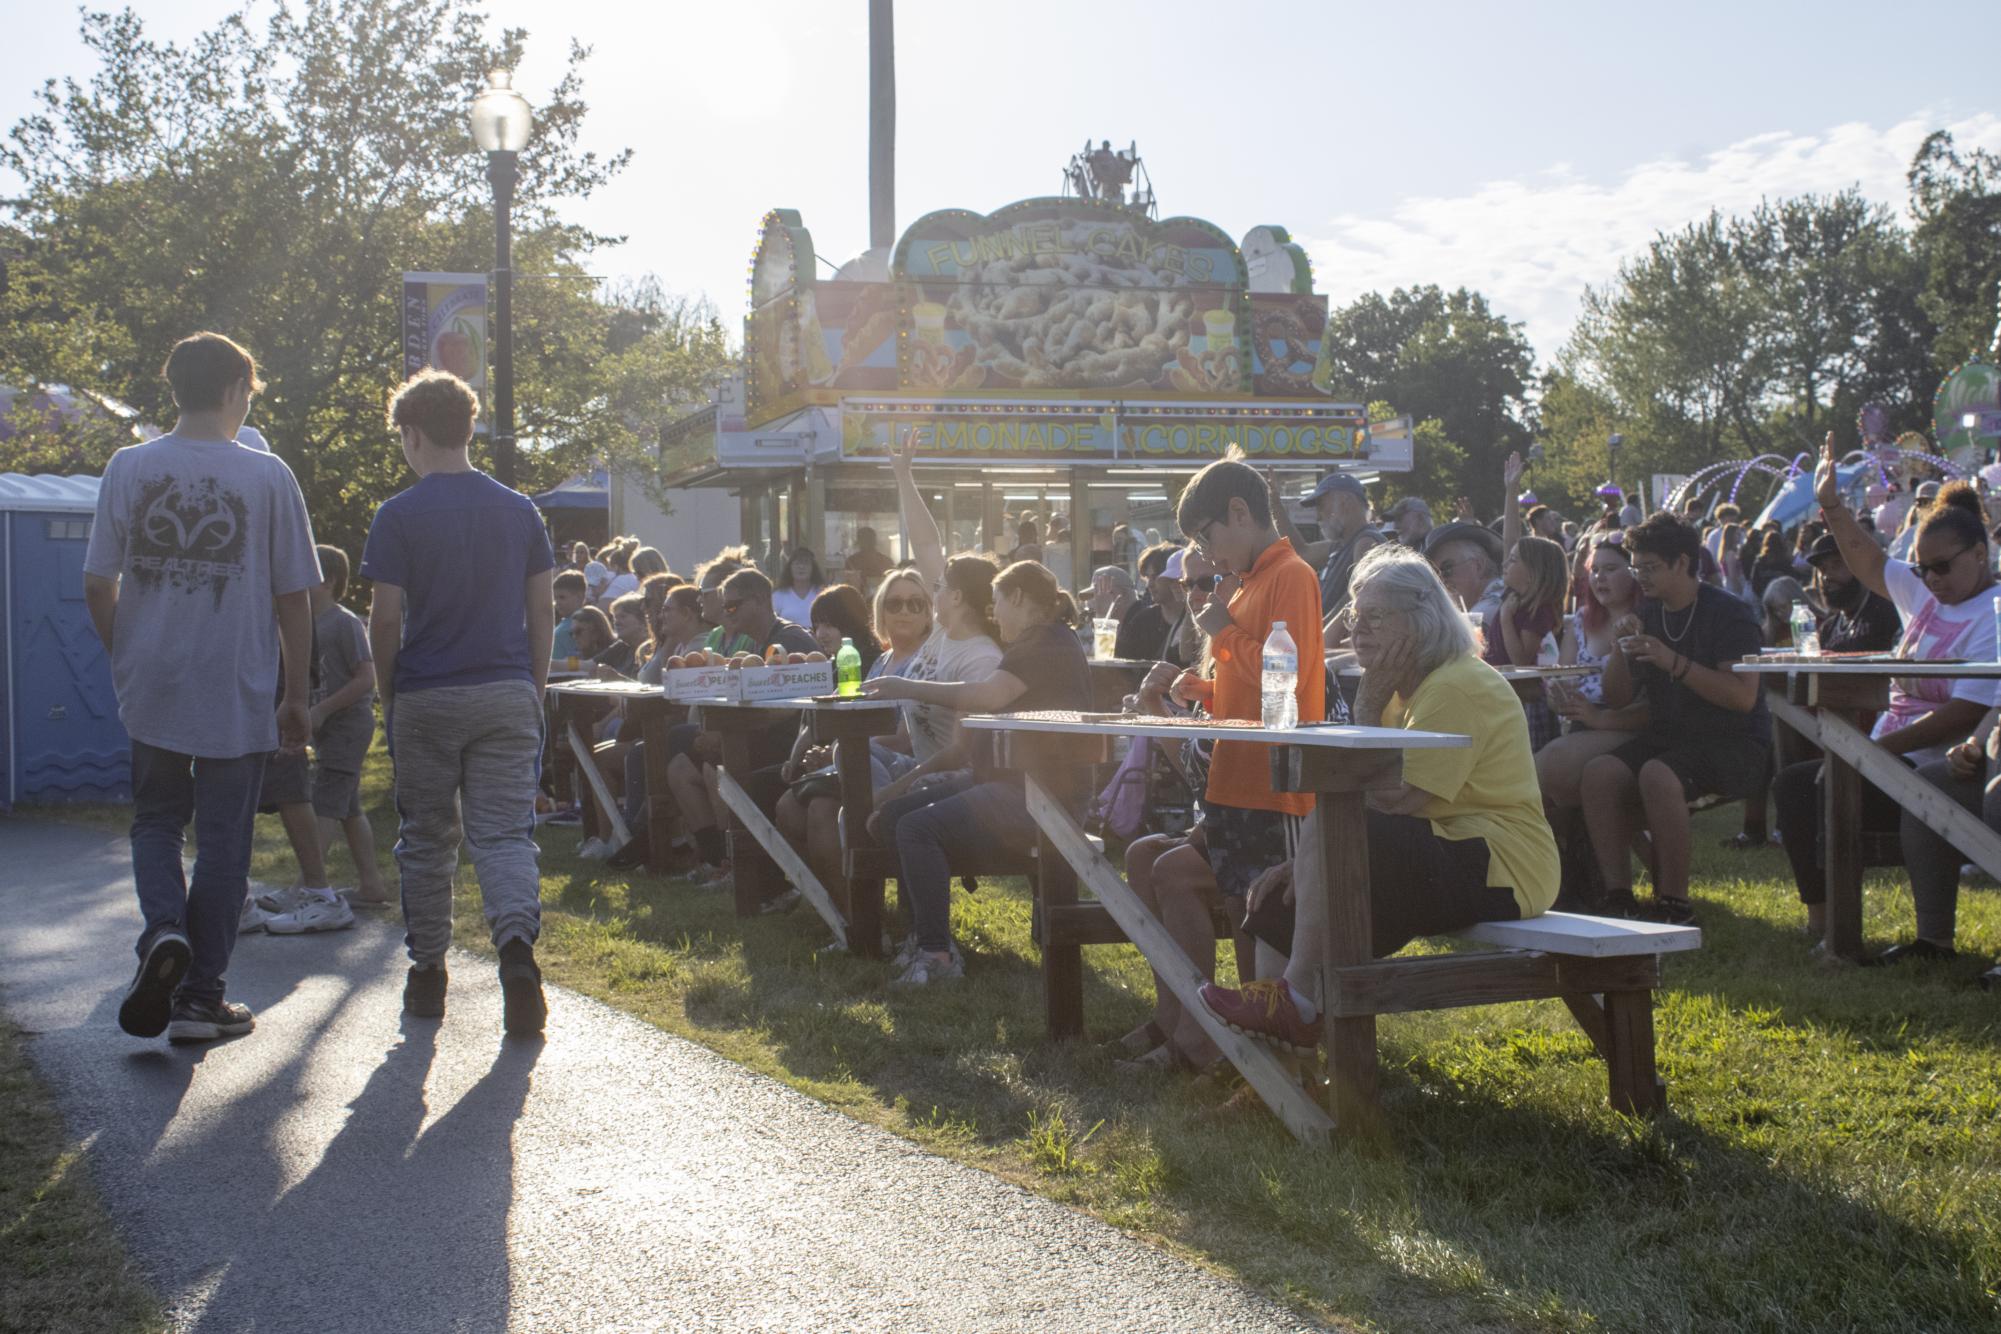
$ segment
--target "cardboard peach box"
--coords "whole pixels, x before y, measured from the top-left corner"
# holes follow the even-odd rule
[[[733,701],[738,698],[739,680],[746,673],[720,666],[669,669],[662,674],[663,686],[668,699],[678,701]]]
[[[835,681],[833,663],[814,663],[774,665],[742,669],[729,674],[741,678],[738,698],[743,702],[808,698],[833,693]]]

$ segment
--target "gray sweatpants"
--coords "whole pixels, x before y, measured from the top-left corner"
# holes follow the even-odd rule
[[[522,681],[422,690],[394,695],[391,732],[400,833],[396,848],[409,956],[418,967],[440,964],[451,941],[453,880],[462,836],[477,872],[493,944],[538,938],[540,920],[538,847],[534,839],[534,811],[543,741],[543,711],[532,684]]]

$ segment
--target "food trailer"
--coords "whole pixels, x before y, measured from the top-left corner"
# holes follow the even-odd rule
[[[1173,502],[1186,475],[1238,444],[1253,461],[1315,477],[1332,465],[1370,475],[1411,468],[1409,432],[1369,429],[1362,405],[1333,400],[1322,345],[1328,310],[1304,253],[1279,226],[1255,227],[1240,243],[1212,224],[1186,216],[1157,220],[1119,201],[1071,197],[1026,199],[989,214],[947,209],[917,219],[889,252],[871,251],[822,281],[811,237],[798,213],[780,208],[765,215],[751,262],[742,377],[719,386],[710,406],[663,431],[662,462],[667,487],[723,487],[738,497],[744,540],[761,559],[803,542],[832,569],[866,526],[892,556],[902,556],[897,497],[885,459],[890,440],[915,433],[919,479],[953,547],[1012,550],[1022,516],[1036,518],[1048,561],[1072,587],[1111,554],[1114,528],[1173,535]],[[1069,526],[1068,548],[1049,541],[1051,519]]]

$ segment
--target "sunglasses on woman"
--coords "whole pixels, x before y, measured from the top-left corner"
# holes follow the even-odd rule
[[[912,596],[907,598],[901,597],[886,598],[883,603],[884,611],[889,614],[914,614],[928,612],[929,602],[921,597]]]
[[[1180,580],[1183,587],[1190,590],[1208,592],[1213,591],[1218,580],[1218,575],[1211,574],[1206,576],[1185,577]]]
[[[1974,547],[1966,546],[1947,557],[1936,561],[1928,562],[1912,561],[1912,567],[1923,577],[1933,577],[1941,579],[1949,577],[1954,563]]]

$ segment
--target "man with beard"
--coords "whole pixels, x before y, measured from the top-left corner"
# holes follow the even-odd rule
[[[1814,571],[1816,589],[1826,609],[1819,621],[1819,640],[1823,652],[1885,652],[1894,649],[1901,632],[1901,619],[1889,599],[1871,593],[1851,572],[1832,533],[1820,536],[1810,549],[1807,558]]]

